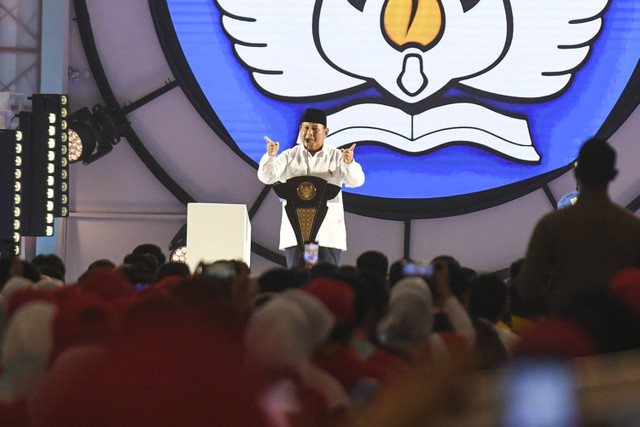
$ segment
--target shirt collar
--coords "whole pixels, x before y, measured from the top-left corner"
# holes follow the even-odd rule
[[[299,144],[299,145],[307,157],[322,157],[326,154],[324,154],[326,151],[324,145],[323,146],[320,150],[315,153],[315,155],[311,155],[311,153],[306,149],[302,143]]]

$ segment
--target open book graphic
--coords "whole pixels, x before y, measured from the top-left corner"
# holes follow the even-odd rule
[[[538,163],[541,157],[533,145],[526,119],[510,117],[477,104],[469,103],[454,103],[429,109],[416,115],[410,115],[398,108],[376,103],[365,103],[347,107],[326,117],[330,133],[325,142],[336,147],[348,146],[355,142],[376,142],[407,153],[422,153],[452,144],[469,144],[499,153],[504,157],[520,162],[531,163]]]

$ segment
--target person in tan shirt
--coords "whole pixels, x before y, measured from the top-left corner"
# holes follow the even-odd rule
[[[546,215],[537,223],[530,240],[523,267],[522,276],[517,289],[524,303],[537,313],[557,313],[562,311],[562,306],[581,294],[605,289],[613,276],[624,267],[635,266],[640,268],[640,219],[631,212],[613,203],[608,196],[608,185],[617,175],[615,164],[616,152],[606,141],[593,137],[582,145],[574,172],[579,190],[579,196],[575,205]]]

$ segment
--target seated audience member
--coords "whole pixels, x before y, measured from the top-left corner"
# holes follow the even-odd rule
[[[475,342],[475,331],[469,316],[457,316],[452,320],[447,312],[458,313],[460,309],[467,311],[453,292],[454,287],[462,298],[466,298],[465,294],[471,286],[465,280],[460,263],[453,256],[443,255],[434,258],[430,264],[432,268],[432,272],[407,272],[406,266],[417,262],[407,259],[402,259],[393,263],[390,268],[389,279],[389,284],[391,291],[397,282],[405,278],[419,276],[428,284],[433,301],[434,311],[433,315],[434,319],[433,332],[454,332],[464,336],[472,348]],[[458,322],[453,325],[453,321]]]
[[[356,293],[354,301],[354,306],[356,319],[358,326],[358,334],[362,339],[367,341],[376,346],[379,346],[377,331],[377,325],[380,320],[386,313],[389,300],[389,293],[386,281],[382,279],[379,275],[368,270],[361,270],[352,278],[344,278],[354,289]],[[368,357],[369,351],[362,349],[363,356]]]
[[[321,301],[309,293],[298,289],[288,289],[276,295],[252,312],[244,334],[244,339],[248,354],[248,368],[262,383],[265,396],[274,396],[270,405],[275,410],[285,413],[290,422],[293,419],[302,420],[300,425],[328,425],[345,411],[349,405],[347,394],[339,382],[329,374],[312,363],[312,356],[316,349],[326,341],[334,325],[334,318]],[[292,391],[285,394],[285,390]]]
[[[52,427],[77,425],[90,426],[241,426],[267,426],[264,416],[265,412],[258,407],[262,399],[255,384],[247,378],[244,368],[245,353],[241,343],[241,332],[236,313],[227,306],[222,305],[211,311],[209,320],[196,316],[187,308],[169,297],[157,296],[138,301],[127,312],[122,324],[122,331],[112,343],[105,347],[81,345],[65,351],[56,359],[46,380],[34,393],[29,402],[31,425]]]
[[[103,258],[92,262],[88,267],[86,271],[82,273],[78,279],[78,282],[80,282],[90,273],[97,268],[108,268],[115,269],[116,265],[110,260],[105,258]]]
[[[102,267],[104,268],[95,268],[81,280],[78,284],[79,288],[84,292],[94,295],[107,301],[112,301],[121,298],[127,298],[132,296],[135,291],[135,287],[123,273],[115,269]]]
[[[478,273],[475,270],[468,267],[461,266],[460,269],[458,280],[453,281],[451,284],[451,288],[452,292],[465,308],[468,312],[469,308],[469,300],[471,292],[471,288],[473,281],[478,277]]]
[[[57,302],[52,292],[35,286],[30,286],[26,287],[23,287],[15,291],[8,300],[6,306],[6,315],[8,320],[21,306],[34,301],[46,301],[54,303]]]
[[[74,292],[64,299],[58,302],[58,310],[53,322],[53,347],[51,357],[52,363],[62,353],[73,347],[85,345],[98,345],[107,346],[115,336],[117,326],[116,311],[107,301],[89,293],[83,292]]]
[[[8,280],[12,277],[22,277],[29,280],[33,283],[37,283],[42,277],[38,267],[32,263],[16,257],[9,259],[0,259],[0,291],[2,289]]]
[[[42,274],[47,276],[51,278],[59,280],[63,282],[65,281],[66,267],[64,263],[61,258],[54,254],[41,254],[36,256],[32,259],[32,263],[37,266]]]
[[[469,311],[469,300],[471,289],[471,284],[477,275],[476,271],[470,268],[461,266],[457,260],[450,256],[441,256],[436,258],[432,262],[434,272],[432,277],[427,278],[427,282],[430,286],[434,295],[440,295],[434,285],[440,280],[448,284],[452,294],[460,303],[466,311]],[[435,316],[435,320],[434,331],[452,332],[453,328],[449,319],[442,309],[437,309]],[[441,300],[436,304],[441,308]],[[436,275],[441,276],[436,280]]]
[[[228,280],[222,280],[218,278],[196,274],[190,278],[182,281],[171,288],[170,294],[180,302],[193,310],[204,311],[209,310],[211,305],[223,300],[231,302],[231,293],[230,289],[232,285]]]
[[[408,362],[414,364],[426,360],[430,361],[436,365],[447,364],[450,360],[452,355],[460,351],[467,352],[475,342],[475,333],[469,316],[459,302],[449,305],[446,313],[453,318],[452,325],[467,323],[473,335],[473,341],[469,341],[463,336],[452,333],[439,333],[433,332],[434,318],[434,309],[432,293],[425,281],[419,277],[408,277],[401,280],[392,288],[390,298],[388,313],[380,322],[378,326],[379,339],[386,347],[395,351],[398,356],[402,357]],[[455,321],[461,318],[467,319],[460,321]]]
[[[434,299],[435,312],[434,316],[435,322],[433,331],[454,332],[465,337],[472,349],[475,344],[475,330],[469,316],[459,316],[460,308],[466,315],[467,310],[459,297],[468,302],[468,296],[471,285],[467,282],[467,278],[473,274],[473,270],[469,269],[465,276],[461,265],[453,256],[443,255],[434,258],[431,262],[433,269],[433,274],[426,279]]]
[[[556,356],[568,358],[640,349],[640,321],[632,306],[606,289],[599,292],[582,294],[557,306],[558,313],[538,321],[522,333],[521,339],[514,348],[514,354],[518,356]]]
[[[123,258],[123,263],[116,268],[127,276],[130,282],[136,285],[144,286],[156,283],[157,279],[157,273],[158,267],[156,258],[148,254],[128,254]]]
[[[49,291],[53,291],[63,287],[66,285],[62,281],[50,277],[43,274],[41,279],[35,284],[37,288]]]
[[[142,297],[161,294],[170,295],[175,287],[185,281],[190,279],[192,277],[184,278],[179,276],[173,275],[169,275],[160,280],[152,286],[147,287],[138,292],[138,296]]]
[[[258,285],[250,273],[249,268],[245,262],[234,260],[219,260],[212,263],[202,263],[197,267],[193,276],[175,285],[171,291],[172,295],[193,306],[204,308],[213,301],[224,300],[234,306],[243,317],[249,313],[253,306],[253,302],[258,292]]]
[[[326,278],[316,278],[306,285],[302,289],[318,298],[333,315],[335,319],[335,325],[327,341],[319,346],[316,350],[313,360],[315,364],[336,378],[350,395],[354,396],[361,388],[366,387],[372,392],[378,387],[378,382],[383,379],[384,373],[377,370],[376,364],[368,364],[352,344],[352,337],[356,327],[354,308],[354,302],[356,295],[353,287],[342,281]],[[362,400],[365,396],[357,396]]]
[[[319,346],[315,353],[314,363],[331,374],[350,392],[356,382],[367,375],[363,363],[356,351],[350,346],[351,336],[355,328],[355,317],[353,307],[353,301],[355,297],[355,292],[349,285],[342,281],[322,277],[318,277],[302,287],[302,290],[309,293],[320,300],[325,307],[333,316],[335,322],[327,341]]]
[[[339,275],[339,266],[326,262],[322,262],[324,263],[319,263],[311,267],[308,271],[307,282],[312,280],[318,277],[337,278]]]
[[[301,276],[294,270],[287,269],[282,267],[277,267],[268,270],[261,274],[258,279],[259,288],[261,293],[269,293],[271,294],[280,292],[292,288],[299,288],[302,284]]]
[[[508,278],[507,283],[509,294],[509,312],[504,320],[514,333],[519,334],[532,325],[532,321],[535,317],[534,313],[527,310],[527,306],[522,300],[518,291],[522,267],[524,263],[524,258],[520,258],[511,264],[509,270],[509,280]]]
[[[0,259],[0,336],[6,324],[7,318],[6,312],[9,301],[14,293],[18,290],[35,287],[35,283],[41,280],[41,276],[37,267],[31,263],[20,259],[19,257],[14,257],[10,259]]]
[[[258,289],[258,293],[255,297],[253,303],[254,307],[260,306],[272,297],[285,290],[290,289],[300,288],[306,279],[306,273],[302,274],[297,270],[291,269],[287,269],[283,267],[277,267],[266,271],[257,278]]]
[[[409,259],[402,258],[392,263],[389,268],[388,281],[389,289],[390,291],[397,282],[406,277],[404,270],[404,265],[408,262],[413,262]]]
[[[466,306],[460,298],[468,299],[468,292],[470,288],[470,283],[463,283],[464,279],[462,275],[462,267],[459,261],[452,256],[448,255],[441,255],[430,260],[433,267],[433,281],[428,282],[433,293],[435,306],[440,306],[443,297],[439,294],[438,289],[435,285],[437,284],[441,287],[446,285],[452,294],[457,297],[459,302],[464,306]]]
[[[361,255],[359,255],[356,261],[356,267],[361,271],[365,270],[373,273],[379,276],[386,282],[388,278],[389,261],[386,255],[379,251],[371,250],[363,252]]]
[[[574,171],[579,190],[578,200],[575,205],[546,215],[536,225],[530,240],[518,289],[523,301],[539,313],[558,313],[559,306],[570,302],[582,294],[603,291],[617,272],[626,267],[640,267],[640,219],[630,211],[613,203],[608,194],[609,183],[616,177],[615,151],[605,140],[594,138],[585,142],[581,148]]]
[[[145,243],[139,245],[135,247],[131,253],[134,254],[151,255],[156,261],[156,265],[159,267],[163,265],[166,261],[166,257],[159,246],[151,243]]]
[[[21,290],[35,288],[35,283],[28,279],[22,276],[14,276],[8,279],[0,291],[0,300],[5,308],[8,305],[9,301],[15,293]]]
[[[380,275],[367,270],[361,270],[350,276],[343,276],[342,280],[350,286],[355,291],[353,303],[355,323],[355,328],[351,336],[350,344],[364,361],[371,376],[381,382],[383,386],[392,381],[407,370],[408,364],[401,359],[385,349],[383,344],[378,340],[377,325],[387,312],[389,297],[386,281]],[[355,398],[361,400],[367,397],[367,390],[372,392],[372,388],[365,383],[365,390],[360,386]]]
[[[176,276],[181,277],[185,279],[191,277],[191,272],[189,267],[186,263],[170,261],[171,262],[162,263],[158,269],[157,280],[160,281],[166,277],[172,276]]]
[[[1,360],[2,364],[2,372],[0,376],[0,402],[11,403],[20,398],[25,396],[46,373],[53,345],[52,323],[57,309],[56,304],[50,301],[36,300],[26,303],[18,308],[10,318],[2,342]]]
[[[507,310],[508,302],[508,292],[506,284],[496,275],[484,274],[478,276],[472,284],[470,299],[469,312],[474,323],[478,339],[475,348],[480,360],[484,361],[486,367],[494,367],[506,361],[519,337],[505,327],[498,325]]]
[[[385,344],[379,340],[377,326],[380,320],[386,315],[389,298],[388,286],[386,280],[378,274],[369,270],[348,270],[341,266],[342,274],[340,279],[349,284],[355,292],[353,304],[356,327],[351,337],[350,344],[358,353],[372,372],[372,376],[385,384],[407,370],[408,366],[406,362],[385,349]],[[361,398],[366,397],[366,389],[359,391]]]

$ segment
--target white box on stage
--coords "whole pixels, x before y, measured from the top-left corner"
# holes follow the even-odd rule
[[[246,205],[242,204],[195,203],[188,203],[187,208],[187,263],[193,272],[200,262],[213,262],[219,260],[240,260],[250,266],[251,242],[251,227]]]

